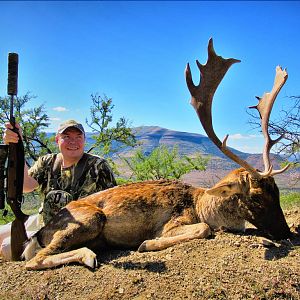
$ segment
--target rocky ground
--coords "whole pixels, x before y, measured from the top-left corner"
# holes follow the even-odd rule
[[[216,232],[212,238],[205,240],[196,240],[175,246],[159,252],[143,253],[114,250],[99,254],[99,267],[93,271],[79,265],[68,265],[51,270],[37,271],[25,271],[24,262],[6,262],[0,261],[0,299],[68,299],[72,300],[83,299],[184,299],[300,299],[300,210],[285,211],[287,221],[296,235],[291,239],[278,242],[272,242],[262,237],[256,229],[249,227],[245,234],[240,235],[223,232]]]

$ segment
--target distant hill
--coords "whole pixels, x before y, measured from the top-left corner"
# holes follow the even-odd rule
[[[133,129],[135,133],[136,138],[145,154],[150,153],[154,149],[160,145],[165,145],[168,147],[172,148],[177,145],[179,154],[186,155],[192,157],[199,153],[204,156],[209,156],[210,160],[207,167],[207,170],[202,172],[194,171],[186,175],[183,179],[184,180],[196,186],[211,186],[228,173],[229,171],[239,167],[238,165],[229,159],[212,143],[208,137],[200,134],[181,132],[155,126],[141,126]],[[230,148],[233,152],[246,161],[252,166],[260,170],[264,169],[262,157],[262,154],[255,154],[245,153],[232,148]],[[283,175],[278,175],[276,179],[279,186],[286,188],[291,176],[288,172]],[[274,169],[279,169],[283,159],[278,155],[271,154],[271,158]],[[121,157],[131,157],[135,149],[127,147],[116,153]]]
[[[226,164],[226,169],[236,168],[239,166],[226,157],[211,141],[208,137],[200,134],[176,131],[163,128],[156,126],[141,126],[133,129],[137,140],[145,154],[150,153],[157,147],[160,145],[165,145],[168,147],[172,148],[176,145],[178,148],[179,154],[193,156],[197,153],[199,153],[204,156],[209,156],[213,160],[221,161]],[[263,168],[262,154],[251,154],[242,152],[230,147],[232,152],[250,163],[255,167],[259,169]],[[132,156],[133,148],[127,147],[118,152],[118,155],[123,156]],[[279,167],[279,163],[283,160],[279,155],[270,154],[275,168]]]

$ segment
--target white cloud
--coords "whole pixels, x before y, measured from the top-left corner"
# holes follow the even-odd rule
[[[59,106],[57,107],[53,107],[54,112],[55,111],[62,112],[68,111],[68,109],[64,107]]]
[[[60,121],[62,119],[55,117],[50,117],[50,120],[53,121]]]
[[[247,140],[251,139],[262,138],[262,136],[260,135],[244,135],[239,133],[235,133],[237,134],[229,135],[229,140]]]
[[[246,134],[237,133],[232,135],[231,136],[230,134],[227,142],[227,146],[234,148],[237,150],[248,153],[261,153],[261,152],[263,148],[264,139],[262,135],[248,134],[250,135]]]
[[[246,153],[262,153],[262,146],[258,145],[239,145],[238,150]]]

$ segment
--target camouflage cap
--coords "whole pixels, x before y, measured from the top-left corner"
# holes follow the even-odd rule
[[[59,125],[59,127],[57,131],[57,133],[63,133],[66,129],[71,128],[75,128],[79,130],[84,134],[85,134],[85,131],[81,123],[76,122],[78,121],[72,120],[68,120]]]

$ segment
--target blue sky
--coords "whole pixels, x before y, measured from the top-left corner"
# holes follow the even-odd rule
[[[195,60],[205,63],[207,58],[207,45],[209,38],[213,36],[215,49],[218,55],[240,59],[241,63],[233,65],[221,83],[215,96],[213,107],[213,120],[216,133],[221,139],[228,133],[230,146],[246,152],[261,152],[263,140],[258,132],[253,130],[248,123],[249,117],[246,112],[246,108],[257,103],[255,96],[261,96],[272,89],[276,66],[280,65],[288,70],[289,78],[282,90],[273,109],[272,118],[276,119],[280,110],[289,104],[289,96],[300,95],[300,63],[299,54],[300,2],[294,1],[228,1],[110,1],[53,1],[0,1],[0,68],[0,96],[6,96],[7,74],[7,52],[17,52],[19,56],[19,96],[29,91],[37,97],[29,104],[33,106],[44,104],[51,119],[50,131],[54,131],[62,120],[74,118],[84,123],[89,114],[92,94],[106,95],[114,99],[114,121],[123,116],[129,120],[132,126],[155,125],[174,130],[205,134],[190,103],[190,96],[185,83],[184,72],[186,63],[190,62],[195,83],[200,79]]]

